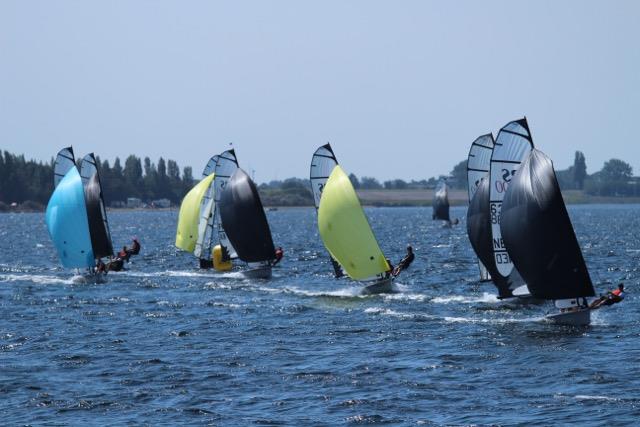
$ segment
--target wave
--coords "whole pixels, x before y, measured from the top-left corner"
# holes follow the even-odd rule
[[[73,279],[71,278],[64,279],[56,276],[46,275],[32,275],[28,274],[22,275],[10,274],[8,275],[0,275],[0,282],[12,282],[29,281],[38,284],[73,284]]]
[[[467,296],[459,295],[441,296],[433,298],[430,302],[443,304],[458,303],[468,304],[483,303],[497,303],[501,302],[496,295],[485,292],[480,296]]]

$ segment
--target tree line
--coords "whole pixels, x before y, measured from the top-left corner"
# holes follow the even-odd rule
[[[159,158],[156,166],[147,156],[142,160],[134,155],[129,155],[122,166],[120,158],[116,157],[112,167],[108,159],[103,161],[96,157],[105,200],[108,206],[125,202],[128,197],[137,197],[146,201],[164,198],[168,199],[174,204],[178,204],[194,183],[191,167],[185,167],[181,171],[176,161]],[[5,151],[0,153],[0,202],[6,204],[15,203],[22,204],[26,202],[38,205],[45,205],[53,191],[53,175],[54,159],[44,162],[25,159],[24,155],[15,155]]]
[[[97,158],[106,204],[111,207],[126,202],[127,197],[136,197],[148,202],[159,199],[168,199],[174,205],[178,205],[184,196],[195,183],[191,166],[181,170],[176,161],[160,157],[156,164],[147,157],[142,159],[134,155],[129,155],[122,166],[120,158],[116,158],[112,166],[108,160],[101,161]],[[5,151],[0,153],[0,207],[3,211],[9,203],[16,203],[40,210],[47,202],[53,190],[53,158],[48,163],[25,159],[24,155],[16,155]],[[555,171],[562,190],[583,190],[588,194],[598,196],[640,196],[640,178],[634,177],[632,167],[621,159],[612,159],[606,162],[601,170],[588,175],[585,155],[577,150],[572,167]],[[420,180],[393,179],[381,182],[375,178],[366,176],[359,178],[353,173],[348,176],[354,187],[361,190],[383,190],[433,189],[442,180],[446,180],[451,188],[466,189],[466,159],[455,165],[449,174]],[[308,179],[291,178],[260,184],[259,189],[264,204],[268,206],[292,206],[311,205],[313,200]]]

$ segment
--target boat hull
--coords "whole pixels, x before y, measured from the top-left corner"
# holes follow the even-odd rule
[[[386,278],[375,282],[363,288],[362,294],[367,295],[388,293],[392,293],[392,278]]]
[[[270,279],[272,276],[272,266],[268,265],[269,266],[263,266],[242,271],[243,277],[251,279]]]
[[[578,310],[563,312],[546,316],[546,319],[554,323],[554,324],[572,326],[586,326],[590,324],[590,314],[591,310],[587,308]]]
[[[106,275],[102,274],[87,274],[85,275],[76,275],[71,278],[71,282],[74,284],[101,284],[107,282]]]

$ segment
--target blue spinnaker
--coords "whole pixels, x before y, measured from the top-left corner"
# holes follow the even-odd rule
[[[48,203],[45,219],[49,233],[60,258],[63,266],[67,268],[86,268],[93,267],[95,263],[90,236],[83,184],[77,168],[73,167],[66,174],[55,189]]]

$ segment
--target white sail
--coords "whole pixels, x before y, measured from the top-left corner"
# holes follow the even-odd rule
[[[230,258],[233,259],[237,258],[237,252],[228,238],[226,233],[222,225],[218,204],[223,191],[232,175],[238,167],[238,162],[234,149],[226,151],[219,155],[219,158],[215,168],[214,189],[214,203],[213,226],[217,229],[219,244],[226,249]]]
[[[478,137],[472,144],[469,152],[467,166],[468,192],[469,204],[474,195],[479,184],[482,179],[488,179],[490,168],[491,157],[495,142],[492,133]],[[491,280],[491,277],[487,269],[479,259],[478,263],[480,274],[481,281]]]
[[[330,175],[334,168],[338,163],[330,145],[327,143],[316,150],[312,157],[310,169],[310,179],[316,210],[318,209],[323,189]]]
[[[54,169],[54,188],[58,186],[59,182],[64,178],[67,173],[71,168],[76,166],[75,161],[74,155],[72,147],[67,147],[60,150],[57,155],[55,160]]]
[[[511,274],[514,266],[504,244],[500,226],[502,203],[509,184],[523,161],[533,148],[533,144],[526,118],[509,123],[500,130],[496,139],[491,159],[490,172],[490,205],[493,247],[495,261],[498,272],[505,277]]]

